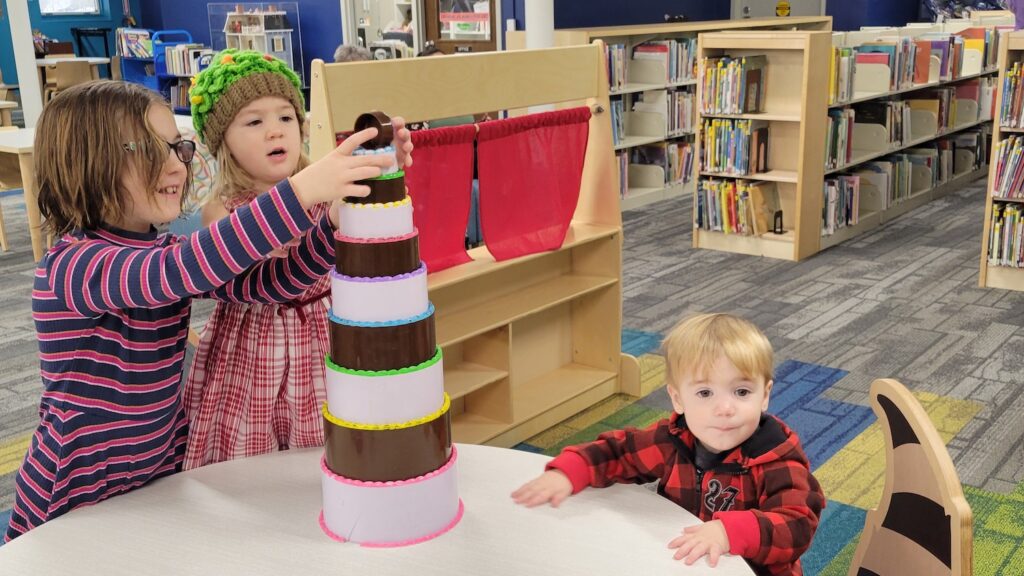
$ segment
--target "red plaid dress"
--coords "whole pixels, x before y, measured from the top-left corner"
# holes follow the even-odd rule
[[[243,304],[219,301],[205,328],[184,388],[184,405],[189,422],[188,441],[184,464],[186,470],[222,461],[285,449],[322,446],[324,441],[321,407],[326,400],[326,376],[325,357],[329,350],[328,314],[330,303],[330,276],[324,276],[304,293],[301,299],[286,305]],[[318,206],[310,211],[315,220],[326,213],[326,206]],[[226,207],[231,210],[248,202],[243,198]]]

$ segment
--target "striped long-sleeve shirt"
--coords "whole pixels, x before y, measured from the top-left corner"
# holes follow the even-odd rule
[[[229,301],[275,303],[295,299],[329,270],[333,260],[333,232],[326,216],[315,223],[299,202],[286,180],[209,228],[187,237],[135,233],[111,229],[81,231],[66,235],[42,260],[36,271],[33,295],[33,314],[39,341],[44,403],[60,409],[102,413],[112,418],[145,419],[160,417],[178,405],[192,296],[208,296]],[[304,241],[285,258],[262,259],[267,252],[302,234]]]

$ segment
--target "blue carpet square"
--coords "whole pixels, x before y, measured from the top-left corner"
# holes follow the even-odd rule
[[[864,510],[837,502],[827,502],[827,503],[810,549],[801,558],[805,576],[816,576],[832,561],[847,544],[861,533],[866,515]]]
[[[635,356],[639,356],[643,354],[656,352],[660,346],[662,338],[660,334],[627,329],[622,329],[622,352],[628,354]]]
[[[875,418],[871,408],[829,400],[820,395],[846,375],[846,371],[788,359],[775,370],[775,381],[768,411],[779,417],[799,435],[813,470],[820,466],[873,422]]]
[[[543,449],[533,445],[524,442],[513,446],[512,448],[517,450],[534,453],[541,454],[545,453]]]
[[[12,511],[12,509],[8,509],[6,510],[0,511],[0,547],[4,546],[4,541],[2,533],[6,531]]]

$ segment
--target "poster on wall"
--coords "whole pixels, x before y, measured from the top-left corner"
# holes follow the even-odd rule
[[[463,0],[439,0],[439,16],[442,36],[449,39],[459,39],[490,40],[490,2],[486,0],[481,1]]]

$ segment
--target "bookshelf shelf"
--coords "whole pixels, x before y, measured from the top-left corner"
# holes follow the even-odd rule
[[[703,177],[726,179],[733,179],[772,182],[791,183],[796,184],[799,180],[799,175],[796,171],[784,170],[769,170],[769,171],[744,175],[710,172],[700,172],[699,175]]]
[[[856,157],[849,163],[833,169],[826,170],[825,174],[828,175],[848,170],[859,165],[881,157],[914,147],[927,142],[952,135],[978,126],[990,122],[990,120],[978,120],[972,122],[961,124],[947,130],[942,131],[911,140],[905,144],[879,151],[872,151]]]
[[[769,113],[747,114],[727,114],[701,113],[701,117],[710,118],[735,119],[772,121],[785,122],[800,122],[801,118],[800,114],[777,114]]]
[[[723,141],[743,133],[733,125],[705,125],[701,118],[744,119],[768,125],[768,173],[737,176],[711,173],[736,160],[705,156],[698,147],[696,174],[698,180],[694,206],[694,246],[798,261],[863,233],[984,175],[986,154],[980,151],[991,116],[987,104],[991,102],[993,75],[1002,68],[995,65],[994,48],[1002,43],[996,24],[985,22],[947,22],[926,27],[885,28],[833,34],[826,43],[809,44],[806,31],[727,32],[702,34],[698,57],[766,55],[768,62],[764,114],[703,114],[704,80],[698,86],[698,146],[714,142],[724,149]],[[767,217],[780,211],[790,239],[787,252],[765,232]],[[748,152],[742,139],[727,142],[743,167]],[[852,194],[856,203],[852,218],[846,211]],[[844,101],[829,103],[836,96],[847,96]],[[855,58],[873,51],[880,56]],[[740,126],[745,133],[756,127]],[[918,83],[905,85],[912,76]],[[889,89],[900,82],[905,88]],[[841,226],[848,219],[856,224]]]
[[[614,145],[614,151],[622,150],[638,146],[664,141],[667,137],[660,135],[655,136],[627,136],[618,144]]]
[[[854,104],[894,96],[955,83],[989,75],[998,72],[998,68],[989,68],[974,74],[964,75],[948,81],[942,81],[938,80],[925,83],[916,84],[906,88],[892,91],[886,91],[870,93],[858,93],[852,98],[846,101],[836,103],[829,105],[829,109],[842,108]]]
[[[995,192],[998,185],[997,178],[1001,168],[1000,161],[999,146],[1004,139],[1014,136],[1021,138],[1020,134],[1024,134],[1024,128],[1010,128],[1001,125],[1014,123],[1014,118],[1003,115],[1004,97],[1014,97],[1004,86],[1008,81],[1008,72],[1015,64],[1024,63],[1024,32],[1014,32],[1007,35],[1000,45],[998,64],[999,75],[996,93],[995,109],[998,122],[993,122],[991,158],[987,191],[985,196],[984,226],[981,240],[979,282],[980,287],[995,288],[1007,290],[1024,291],[1024,268],[1019,268],[1001,265],[997,255],[993,257],[993,245],[1000,245],[1005,238],[993,238],[993,221],[996,216],[996,210],[1015,210],[1019,213],[1024,210],[1024,198],[1005,198]],[[1020,240],[1018,235],[1018,250],[1024,251],[1019,245]],[[1018,85],[1015,81],[1013,87],[1019,90]],[[1003,211],[1004,218],[1009,219]],[[1011,117],[1013,111],[1009,110]]]
[[[655,185],[644,172],[633,168],[637,165],[662,166],[664,174],[674,167],[681,167],[692,174],[687,165],[696,163],[694,153],[695,145],[685,138],[694,135],[692,105],[688,111],[679,101],[694,101],[698,80],[682,56],[694,53],[697,34],[727,30],[749,31],[787,29],[831,31],[831,18],[827,16],[763,18],[555,30],[553,40],[555,46],[585,45],[601,39],[609,48],[610,94],[612,98],[612,120],[617,141],[612,144],[620,174],[620,206],[623,211],[692,193],[692,184],[682,187],[672,184]],[[756,117],[765,120],[799,122],[801,115],[783,103],[766,108],[775,114]],[[649,98],[666,109],[655,122],[637,115],[633,106],[641,102],[646,105]],[[506,32],[506,50],[525,49],[525,33],[521,31]],[[662,50],[650,48],[656,45],[670,45],[669,58],[661,58]],[[689,122],[675,121],[672,112],[681,108],[678,118],[689,118]],[[680,55],[678,67],[670,54]],[[647,45],[636,59],[637,47]],[[670,165],[669,158],[674,158],[676,164]]]

